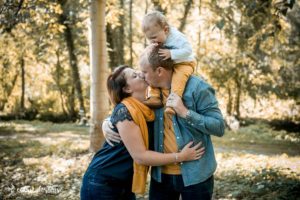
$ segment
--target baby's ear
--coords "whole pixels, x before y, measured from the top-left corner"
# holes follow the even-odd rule
[[[167,25],[164,26],[164,30],[167,34],[169,31],[169,26]]]

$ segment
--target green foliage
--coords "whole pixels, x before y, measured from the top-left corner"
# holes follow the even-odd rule
[[[299,11],[299,6],[296,2],[295,5],[287,4],[294,8],[287,17],[277,14],[278,5],[272,1],[251,1],[239,0],[228,3],[213,1],[210,8],[219,16],[215,20],[216,27],[225,35],[226,39],[224,43],[231,50],[218,49],[214,49],[214,56],[201,59],[204,64],[203,71],[209,74],[209,77],[218,88],[224,88],[225,91],[232,91],[230,95],[235,98],[235,114],[239,114],[239,104],[241,95],[250,97],[256,99],[260,97],[267,97],[274,93],[278,98],[287,99],[292,98],[297,102],[299,99],[300,79],[299,74],[299,49],[300,43],[299,30],[292,20],[294,16],[299,16],[293,12]],[[233,114],[229,110],[228,114]],[[229,104],[234,104],[230,101]]]
[[[272,101],[273,96],[285,100],[293,100],[296,108],[299,104],[300,74],[299,2],[282,0],[252,1],[243,0],[229,1],[213,1],[205,0],[193,3],[187,18],[184,32],[192,44],[194,52],[198,59],[201,72],[218,91],[226,105],[224,111],[231,115],[243,115],[243,100],[249,98],[256,100],[267,98]],[[65,36],[67,27],[71,30],[74,47],[73,53],[77,59],[81,82],[85,107],[89,108],[89,90],[90,86],[88,44],[88,1],[67,1],[26,0],[22,1],[0,1],[0,46],[0,111],[11,114],[20,112],[21,80],[21,61],[24,60],[25,76],[25,108],[31,112],[36,109],[41,116],[49,114],[76,117],[79,107],[78,96],[72,76],[70,54]],[[118,0],[107,0],[106,5],[106,17],[109,60],[111,66],[130,62],[129,17],[129,10],[128,1]],[[146,42],[140,26],[143,15],[154,8],[161,8],[165,13],[170,25],[177,27],[181,25],[187,1],[183,0],[155,1],[147,2],[140,0],[133,2],[132,27],[133,66],[137,69],[139,55]]]

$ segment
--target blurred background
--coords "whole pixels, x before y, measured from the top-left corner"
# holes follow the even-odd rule
[[[197,63],[196,74],[205,78],[216,90],[219,103],[227,125],[227,132],[223,138],[214,138],[219,166],[216,176],[215,199],[299,199],[300,181],[300,147],[300,4],[299,0],[110,0],[106,0],[105,15],[107,62],[104,67],[109,71],[120,64],[127,64],[137,68],[139,55],[147,44],[141,28],[141,20],[146,13],[155,9],[164,13],[170,24],[184,33],[192,44]],[[90,50],[90,1],[82,0],[73,1],[65,0],[0,0],[0,165],[0,199],[79,199],[79,192],[81,177],[92,155],[89,151],[89,131],[91,83]],[[107,95],[98,101],[108,101]],[[146,195],[138,198],[148,199]]]

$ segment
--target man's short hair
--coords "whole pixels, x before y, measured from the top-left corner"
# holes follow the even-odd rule
[[[169,58],[165,60],[159,54],[159,49],[168,49],[162,45],[157,45],[150,49],[147,56],[148,56],[148,60],[153,70],[155,70],[159,67],[162,67],[167,70],[172,70],[173,68],[173,61]]]

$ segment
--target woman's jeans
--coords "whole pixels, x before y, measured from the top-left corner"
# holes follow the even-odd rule
[[[150,186],[149,199],[152,200],[178,200],[181,195],[182,200],[210,200],[212,197],[214,184],[214,180],[213,176],[212,176],[205,181],[197,184],[185,187],[184,188],[183,180],[181,175],[172,175],[162,174],[162,182],[160,183],[156,181],[155,181],[152,177]]]
[[[86,172],[86,173],[83,178],[80,194],[80,199],[83,200],[135,200],[135,194],[131,192],[131,188],[132,184],[131,180],[127,181],[121,181],[110,177],[110,178],[105,177],[93,172]]]

